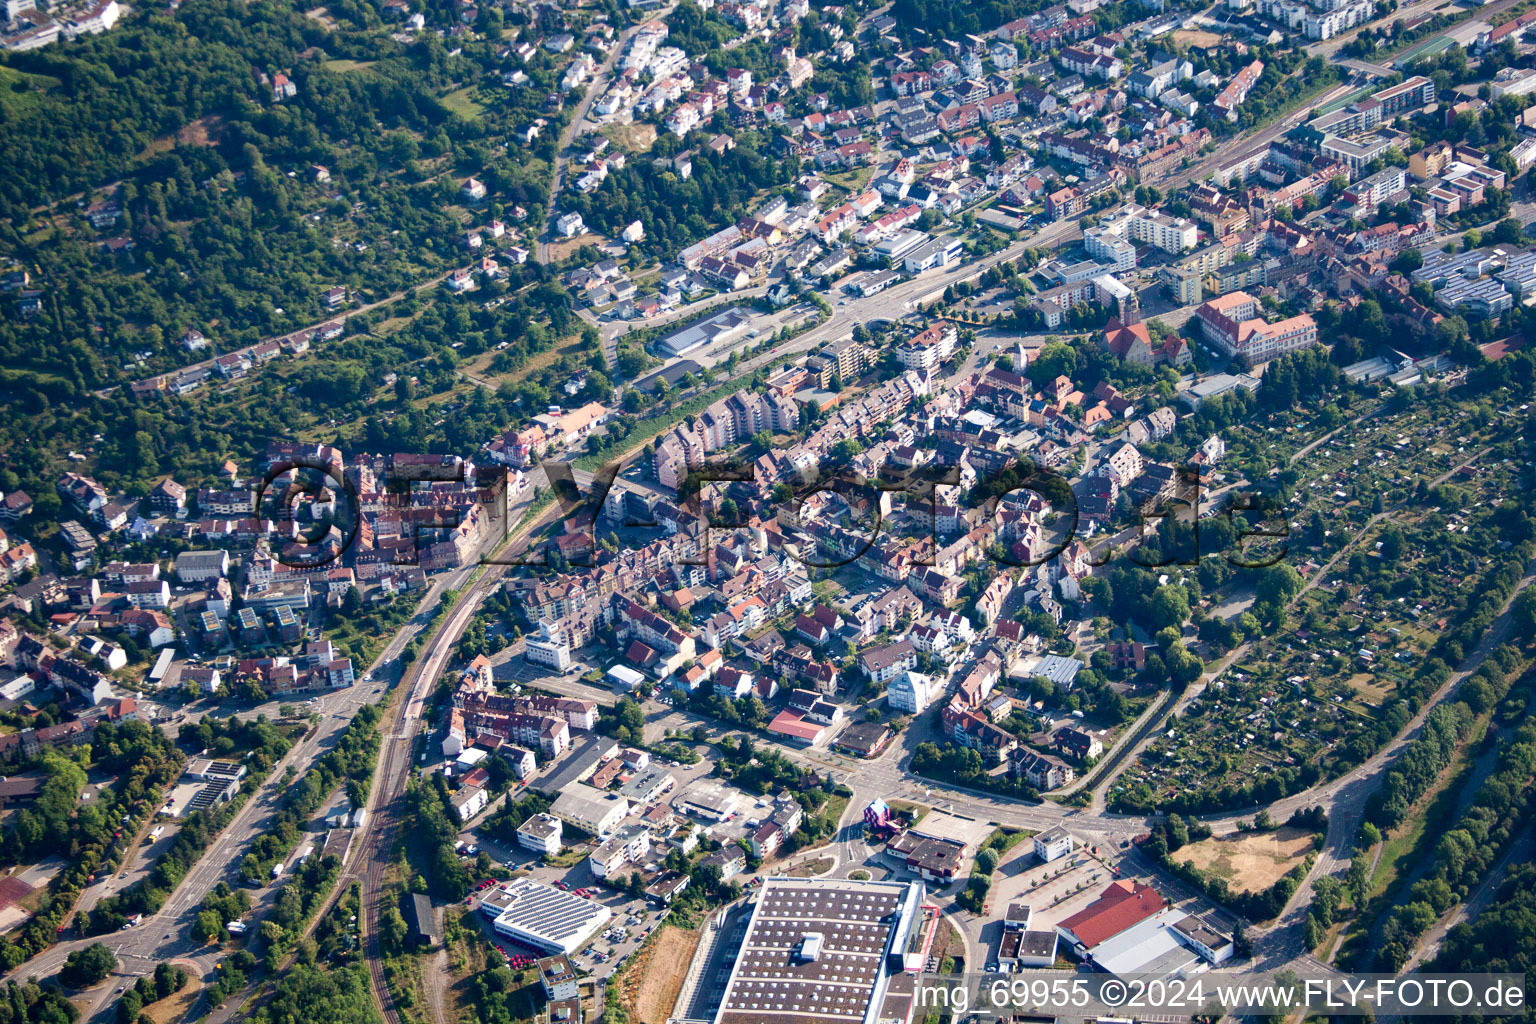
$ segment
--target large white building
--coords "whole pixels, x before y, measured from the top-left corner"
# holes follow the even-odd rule
[[[1099,475],[1107,476],[1114,480],[1117,486],[1124,488],[1141,475],[1144,469],[1144,461],[1138,450],[1132,444],[1124,443],[1103,461],[1099,469]]]
[[[891,682],[886,692],[888,706],[891,710],[915,714],[920,713],[928,707],[941,688],[932,676],[910,671],[904,671]]]
[[[532,815],[517,829],[517,843],[519,847],[544,856],[552,856],[559,853],[562,846],[563,824],[559,818],[547,813]]]
[[[846,879],[769,878],[763,881],[712,1024],[802,1024],[809,1021],[829,1021],[844,1024],[906,1019],[912,1012],[912,984],[905,974],[921,970],[932,924],[923,911],[925,893],[922,881],[854,881]]]
[[[1033,837],[1033,852],[1041,862],[1048,863],[1071,854],[1074,847],[1074,841],[1072,835],[1058,825]]]
[[[564,789],[551,807],[551,812],[567,824],[603,839],[615,831],[629,811],[629,802],[616,794],[604,792],[584,783],[577,783]]]
[[[1120,258],[1112,245],[1111,239],[1130,239],[1148,244],[1167,252],[1177,254],[1193,249],[1198,243],[1198,226],[1193,222],[1183,218],[1178,218],[1131,203],[1117,210],[1113,216],[1090,229],[1085,235],[1085,248],[1097,259]]]
[[[1084,234],[1084,246],[1087,253],[1097,261],[1106,265],[1106,269],[1111,272],[1120,272],[1135,268],[1137,264],[1137,257],[1134,245],[1128,240],[1114,230],[1114,226],[1109,224],[1100,224],[1089,228]]]
[[[1131,237],[1139,241],[1143,241],[1167,252],[1177,254],[1193,249],[1198,242],[1198,229],[1194,222],[1181,218],[1175,218],[1156,211],[1145,211],[1131,217],[1128,226]]]
[[[570,954],[580,949],[612,915],[610,909],[600,903],[527,878],[521,878],[492,891],[481,900],[481,912],[492,919],[495,931],[518,942],[546,952]]]
[[[935,369],[949,359],[953,353],[958,340],[958,331],[954,325],[946,321],[940,321],[900,345],[896,350],[904,368],[920,373]]]
[[[175,566],[175,574],[182,583],[195,583],[226,576],[230,566],[229,552],[221,549],[210,551],[185,551],[177,555]]]
[[[1318,338],[1316,323],[1309,315],[1303,314],[1272,323],[1267,322],[1259,317],[1260,305],[1256,299],[1244,292],[1238,291],[1207,301],[1197,310],[1196,317],[1205,336],[1229,356],[1244,358],[1252,365],[1264,363],[1292,351],[1315,344]]]
[[[622,826],[590,853],[588,859],[590,868],[595,877],[607,880],[615,877],[628,867],[642,864],[651,850],[651,830],[643,824],[634,823]]]
[[[571,648],[558,625],[547,620],[540,620],[538,634],[527,636],[524,641],[526,658],[529,662],[549,666],[560,672],[566,671],[572,663]]]

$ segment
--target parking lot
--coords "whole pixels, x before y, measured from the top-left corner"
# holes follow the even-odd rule
[[[993,910],[1000,915],[1008,903],[1023,902],[1034,908],[1034,929],[1050,928],[1081,910],[1098,897],[1115,878],[1113,870],[1082,850],[1048,864],[1040,864],[1026,846],[1024,853],[998,872],[991,894]]]
[[[555,887],[577,892],[609,908],[613,915],[602,930],[569,958],[579,972],[587,973],[600,982],[606,980],[639,945],[661,919],[662,910],[643,898],[636,899],[593,877],[585,859],[574,866],[562,868],[539,863],[537,857],[522,850],[508,851],[500,844],[486,842],[482,846],[499,864],[512,870],[497,873],[497,878],[506,879],[514,871]],[[520,966],[546,954],[496,933],[489,918],[478,912],[479,896],[478,891],[467,898],[466,905],[477,911],[474,916],[488,937],[513,966]]]

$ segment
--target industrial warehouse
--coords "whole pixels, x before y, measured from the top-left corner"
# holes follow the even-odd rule
[[[721,923],[716,941],[701,945],[698,956],[705,961],[720,958],[722,966],[735,954],[718,1001],[694,998],[690,1018],[721,1024],[781,1024],[808,1019],[850,1022],[908,1019],[917,979],[938,913],[928,904],[921,881],[864,881],[775,877],[765,880],[756,901],[742,909],[745,922]],[[694,974],[708,978],[711,964],[696,961]]]
[[[579,949],[613,914],[598,902],[525,878],[496,888],[483,897],[480,907],[482,913],[492,919],[496,932],[540,951],[569,954]]]

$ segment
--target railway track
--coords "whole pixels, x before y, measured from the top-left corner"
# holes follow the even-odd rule
[[[403,801],[410,777],[414,740],[419,732],[431,681],[439,677],[456,643],[484,596],[500,583],[505,567],[493,566],[467,592],[425,644],[423,653],[413,664],[400,683],[404,699],[397,704],[385,734],[373,805],[366,819],[362,836],[354,837],[361,854],[351,876],[361,882],[361,899],[367,963],[376,1000],[387,1024],[402,1024],[402,1019],[389,990],[382,960],[381,937],[382,889],[395,838],[404,811]],[[546,514],[530,529],[537,529],[546,523]]]
[[[492,564],[466,591],[441,624],[424,640],[421,654],[402,677],[399,687],[404,697],[393,710],[383,737],[382,756],[362,834],[354,838],[358,858],[333,891],[340,893],[349,881],[360,881],[365,957],[376,1002],[387,1024],[404,1024],[389,989],[382,961],[380,925],[384,879],[395,837],[404,814],[403,799],[411,774],[414,739],[421,730],[426,702],[434,680],[440,677],[458,641],[484,597],[501,584],[509,566]],[[525,552],[531,539],[563,514],[558,502],[507,540],[497,554]]]

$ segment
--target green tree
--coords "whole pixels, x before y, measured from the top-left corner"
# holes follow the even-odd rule
[[[1296,569],[1287,562],[1282,561],[1258,570],[1254,586],[1256,599],[1259,603],[1280,606],[1287,602],[1298,593],[1303,585],[1303,581]]]
[[[88,947],[70,952],[59,973],[59,981],[68,987],[78,989],[90,987],[105,979],[118,965],[117,957],[102,943],[94,943]]]
[[[1189,620],[1190,608],[1185,589],[1175,584],[1160,586],[1154,591],[1150,602],[1149,611],[1152,624],[1155,630],[1170,627],[1180,628]]]

